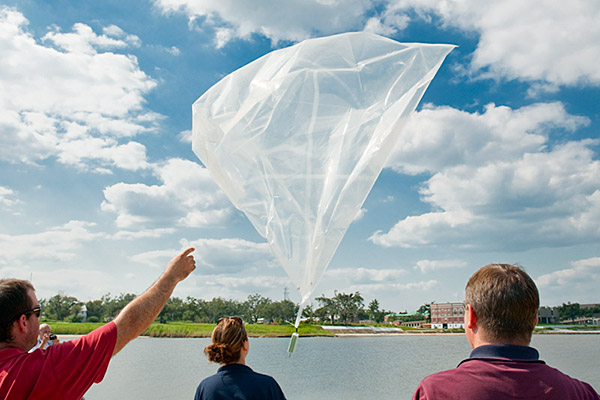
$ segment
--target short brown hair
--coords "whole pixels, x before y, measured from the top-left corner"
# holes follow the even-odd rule
[[[16,279],[0,279],[0,342],[9,342],[14,339],[11,333],[13,322],[23,313],[32,308],[31,299],[28,292],[34,290],[33,286],[29,281]]]
[[[240,358],[243,345],[248,338],[243,321],[238,317],[226,317],[219,320],[211,335],[212,343],[203,350],[210,361],[225,365],[237,362]]]
[[[477,324],[483,328],[487,340],[496,341],[503,341],[524,340],[529,343],[536,323],[539,306],[539,295],[538,290],[533,280],[521,267],[508,264],[489,264],[476,271],[468,282],[465,289],[465,298],[466,304],[470,304],[477,318]]]

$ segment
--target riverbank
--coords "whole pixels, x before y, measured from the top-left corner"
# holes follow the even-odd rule
[[[298,330],[299,334],[304,337],[319,337],[372,336],[424,336],[453,335],[464,335],[463,329],[444,330],[422,329],[399,327],[319,325],[301,324]],[[141,335],[151,337],[170,337],[174,338],[195,337],[210,337],[215,324],[182,323],[153,324]],[[290,337],[295,330],[294,326],[286,325],[246,324],[247,333],[251,337]],[[70,323],[58,321],[44,321],[52,326],[52,331],[58,335],[85,335],[103,324],[100,323]],[[534,334],[600,334],[600,327],[574,327],[564,328],[554,327],[550,328],[544,327],[537,327]]]

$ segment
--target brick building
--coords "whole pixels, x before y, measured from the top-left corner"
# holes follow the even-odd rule
[[[441,329],[464,328],[464,314],[465,306],[464,302],[450,302],[446,303],[433,303],[430,305],[431,325],[432,329]]]

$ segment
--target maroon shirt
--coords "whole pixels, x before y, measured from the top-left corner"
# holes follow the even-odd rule
[[[472,352],[469,359],[464,360],[454,369],[437,373],[426,377],[419,385],[412,398],[414,400],[482,400],[491,399],[495,400],[516,399],[573,400],[599,400],[600,397],[590,385],[573,378],[547,365],[539,359],[539,352],[532,347],[509,345],[486,345],[475,348]]]
[[[38,349],[30,353],[17,348],[8,348],[0,351],[0,399],[13,400],[50,400],[54,399],[67,400],[79,400],[94,382],[99,382],[103,379],[115,346],[117,335],[117,326],[111,322],[80,338],[56,344],[44,350]]]

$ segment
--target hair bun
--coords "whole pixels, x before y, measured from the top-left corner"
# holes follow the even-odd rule
[[[225,364],[236,361],[232,359],[233,355],[231,350],[227,344],[219,343],[214,343],[206,347],[204,351],[208,358],[210,362],[215,362],[221,364]]]

